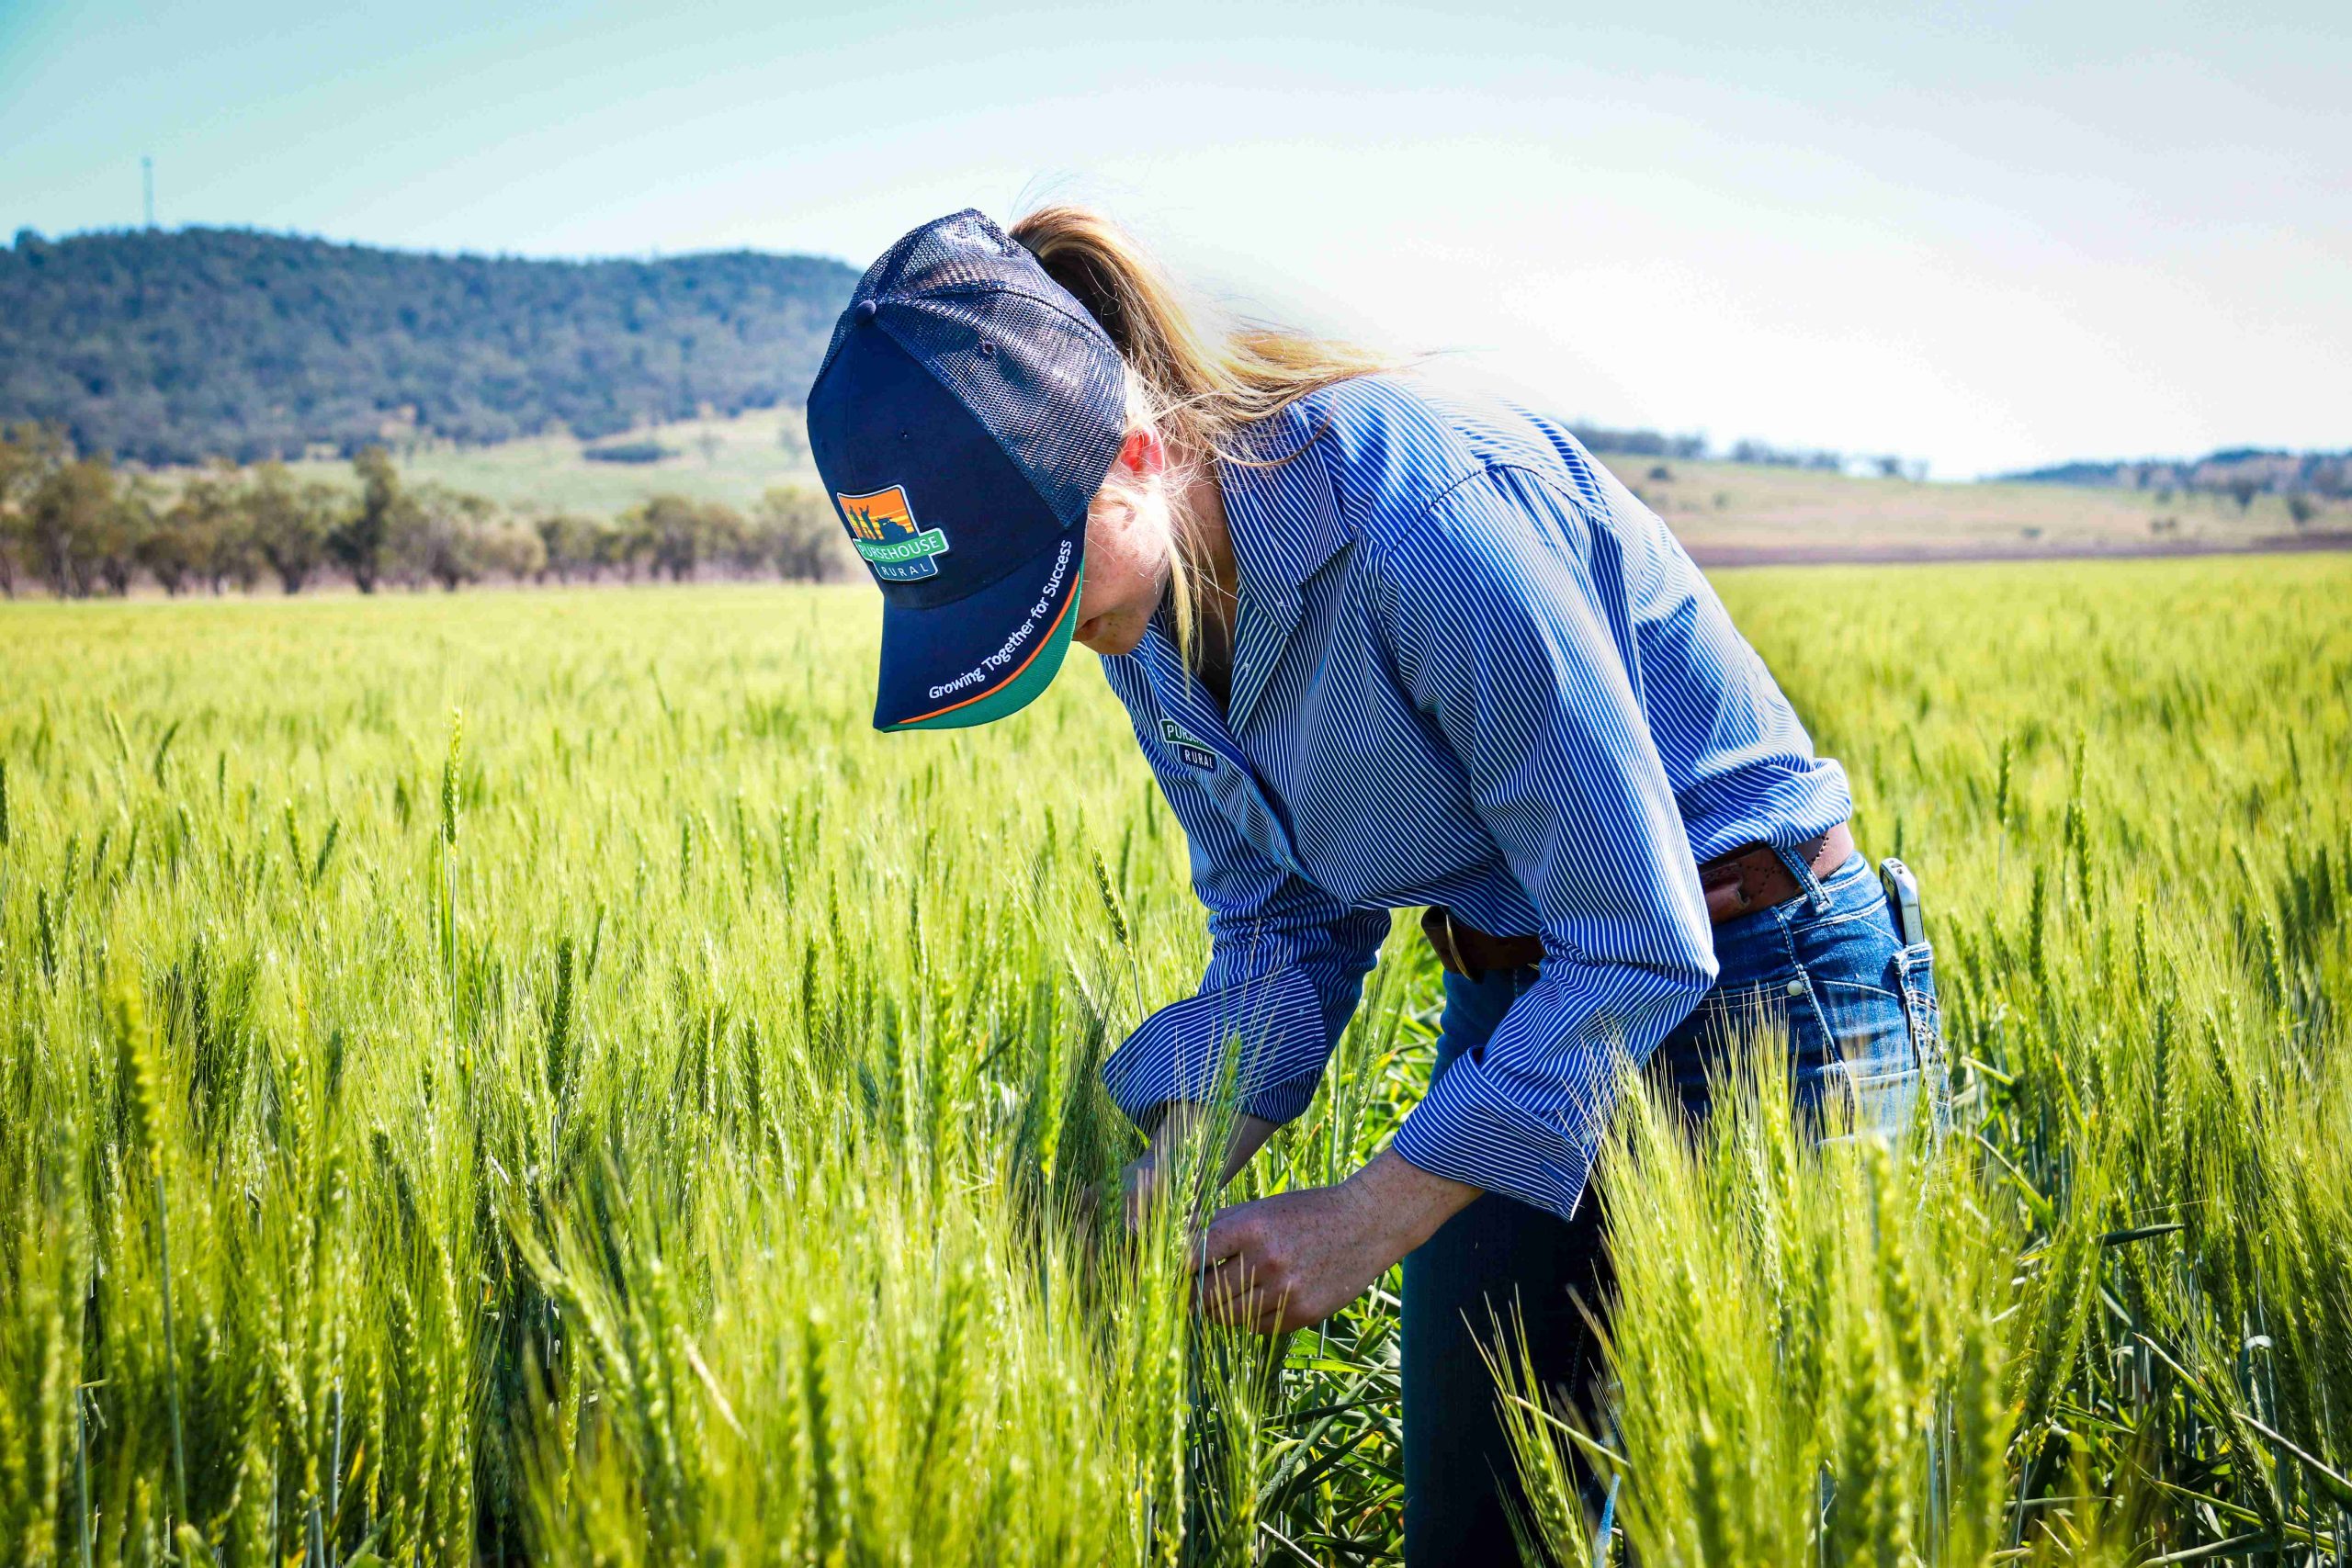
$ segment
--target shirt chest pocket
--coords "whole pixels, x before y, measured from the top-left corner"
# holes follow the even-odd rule
[[[1215,767],[1198,774],[1220,811],[1251,844],[1296,876],[1311,881],[1298,862],[1293,840],[1270,798],[1247,769],[1218,756]]]
[[[1218,811],[1250,845],[1292,874],[1306,878],[1285,823],[1247,763],[1224,745],[1211,741],[1180,721],[1163,716],[1155,727],[1159,763],[1164,776],[1188,777],[1201,787]]]

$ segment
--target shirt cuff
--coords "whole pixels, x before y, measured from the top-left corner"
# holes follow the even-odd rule
[[[1567,1097],[1576,1109],[1560,1111],[1555,1121],[1511,1103],[1476,1058],[1464,1055],[1450,1063],[1422,1100],[1404,1120],[1391,1144],[1396,1153],[1421,1170],[1519,1200],[1566,1220],[1573,1216],[1586,1188],[1600,1133],[1611,1106],[1611,1089],[1604,1053],[1599,1077]]]
[[[1310,1102],[1330,1049],[1320,997],[1306,968],[1293,964],[1216,991],[1205,991],[1154,1012],[1105,1062],[1102,1075],[1113,1100],[1138,1125],[1153,1108],[1174,1100],[1207,1102],[1216,1096],[1223,1077],[1228,1043],[1238,1038],[1236,1077],[1242,1110],[1271,1121],[1288,1122]]]

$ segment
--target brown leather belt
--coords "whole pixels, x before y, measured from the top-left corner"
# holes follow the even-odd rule
[[[1784,903],[1803,892],[1802,886],[1773,850],[1760,843],[1714,858],[1698,867],[1710,919],[1717,924]],[[1537,965],[1544,954],[1539,936],[1495,936],[1454,920],[1442,905],[1426,908],[1421,925],[1445,970],[1476,979],[1487,971]],[[1817,878],[1836,872],[1856,850],[1849,826],[1841,824],[1818,838],[1794,846]]]

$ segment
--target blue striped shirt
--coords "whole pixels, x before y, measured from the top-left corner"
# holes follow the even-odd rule
[[[1756,842],[1792,845],[1844,821],[1851,805],[1842,769],[1818,758],[1783,694],[1668,528],[1559,426],[1515,409],[1471,411],[1395,378],[1364,377],[1314,394],[1248,434],[1261,451],[1300,455],[1271,467],[1220,464],[1220,484],[1241,581],[1228,704],[1222,709],[1183,669],[1162,621],[1132,653],[1102,660],[1189,843],[1193,882],[1207,911],[1212,953],[1197,995],[1155,1012],[1110,1056],[1103,1072],[1114,1099],[1138,1122],[1167,1100],[1209,1099],[1237,1037],[1243,1107],[1279,1122],[1306,1108],[1397,908],[1439,904],[1487,932],[1541,934],[1542,972],[1476,1056],[1459,1059],[1402,1122],[1393,1147],[1416,1167],[1568,1215],[1583,1191],[1617,1053],[1641,1060],[1703,998],[1716,974],[1696,863]]]

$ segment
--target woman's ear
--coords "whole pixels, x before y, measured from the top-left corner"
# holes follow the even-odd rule
[[[1167,462],[1166,448],[1156,432],[1147,427],[1137,427],[1127,432],[1114,462],[1125,466],[1137,477],[1147,478],[1163,471]]]

